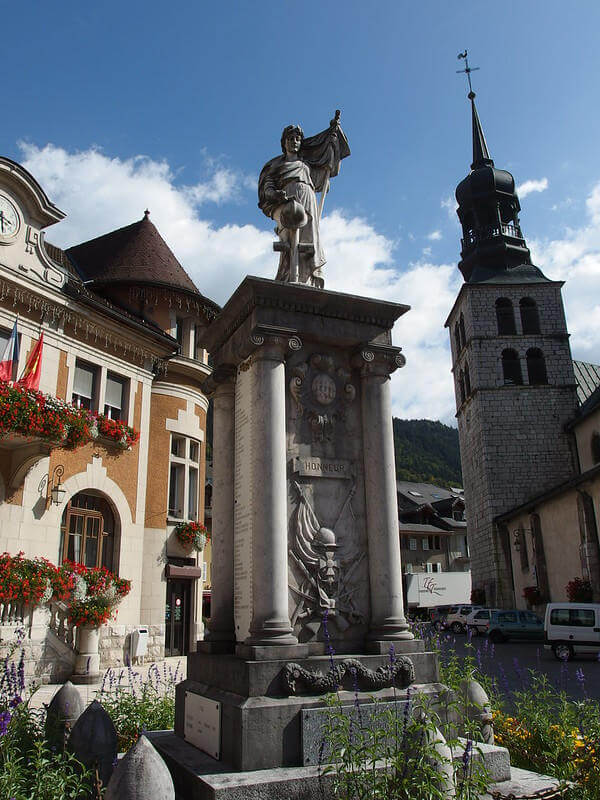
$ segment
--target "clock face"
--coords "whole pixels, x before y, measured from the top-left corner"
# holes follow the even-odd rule
[[[16,208],[8,198],[0,194],[0,239],[7,239],[16,235],[20,226],[20,219]]]

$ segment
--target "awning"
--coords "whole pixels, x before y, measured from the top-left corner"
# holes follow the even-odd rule
[[[165,568],[165,576],[168,578],[172,578],[196,580],[202,577],[202,567],[190,566],[178,566],[171,564],[167,564]]]

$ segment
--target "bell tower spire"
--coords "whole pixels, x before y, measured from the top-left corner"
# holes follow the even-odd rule
[[[471,102],[472,110],[473,153],[473,163],[470,165],[472,170],[482,166],[494,166],[494,163],[489,154],[487,145],[475,103],[476,92],[470,91],[468,97]]]

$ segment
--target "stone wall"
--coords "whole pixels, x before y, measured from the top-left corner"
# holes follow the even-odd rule
[[[129,665],[130,641],[131,633],[139,626],[123,625],[115,624],[103,626],[101,630],[99,646],[100,660],[101,671],[110,667],[114,668]],[[147,663],[164,658],[165,624],[147,626],[149,631],[148,650],[144,659]]]
[[[18,666],[22,650],[24,657],[24,672],[27,683],[62,683],[70,677],[73,671],[75,657],[75,653],[55,636],[46,625],[41,626],[35,625],[30,628],[26,628],[26,635],[20,646],[15,649],[14,645],[17,639],[17,628],[23,628],[23,623],[0,625],[0,662],[8,656]]]

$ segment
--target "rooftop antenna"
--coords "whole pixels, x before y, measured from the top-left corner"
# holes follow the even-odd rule
[[[465,48],[465,51],[458,54],[457,59],[465,59],[465,69],[461,70],[456,70],[457,74],[465,73],[468,81],[469,91],[468,99],[472,99],[476,96],[472,89],[471,78],[471,72],[476,71],[480,69],[479,67],[470,67],[468,60],[468,52]]]

